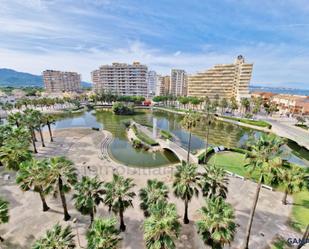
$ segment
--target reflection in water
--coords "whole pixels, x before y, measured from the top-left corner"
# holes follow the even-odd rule
[[[88,112],[77,114],[61,116],[56,124],[56,128],[79,127],[102,127],[112,133],[115,139],[110,146],[110,153],[115,159],[127,165],[132,165],[142,167],[155,167],[177,162],[178,160],[174,154],[168,151],[151,153],[133,148],[127,138],[124,123],[133,120],[138,123],[146,125],[150,127],[157,127],[161,129],[167,130],[173,134],[182,147],[187,148],[188,144],[189,133],[181,127],[181,121],[183,116],[176,114],[159,111],[142,111],[132,116],[125,116],[115,115],[109,110],[101,110],[94,113]],[[211,124],[209,139],[209,144],[216,146],[222,145],[226,147],[238,147],[245,143],[249,136],[261,133],[248,128],[240,127],[230,123],[216,121]],[[200,122],[202,123],[193,130],[191,145],[192,151],[196,151],[205,148],[206,131],[207,127],[205,122]],[[295,155],[289,156],[289,160],[296,163],[305,165],[309,163],[299,158],[295,152],[297,149],[294,144],[293,152]]]

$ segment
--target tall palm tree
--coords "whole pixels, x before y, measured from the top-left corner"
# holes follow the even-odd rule
[[[144,212],[144,214],[147,218],[150,214],[149,211],[150,206],[155,204],[160,201],[164,201],[168,199],[168,187],[161,181],[156,180],[158,179],[149,179],[147,182],[147,186],[144,188],[140,189],[139,193],[140,201],[141,199],[140,207]]]
[[[177,198],[181,198],[184,202],[185,206],[184,218],[183,219],[184,224],[188,224],[189,223],[188,214],[188,205],[194,195],[198,196],[199,191],[198,190],[198,182],[199,180],[197,172],[197,166],[193,164],[186,164],[183,160],[182,164],[177,166],[173,184],[174,193]]]
[[[227,187],[228,183],[228,179],[226,176],[225,170],[223,168],[219,167],[214,164],[208,164],[208,165],[204,167],[205,172],[202,173],[201,176],[199,184],[200,184],[203,195],[204,196],[208,198],[221,196],[225,199],[227,196],[228,189]]]
[[[68,212],[66,202],[65,193],[69,192],[74,185],[76,184],[77,180],[77,176],[76,169],[72,162],[63,157],[56,157],[48,159],[48,166],[47,171],[41,174],[42,180],[46,185],[46,187],[51,187],[54,192],[54,195],[57,195],[59,193],[61,200],[64,212],[64,220],[67,221],[71,218]]]
[[[250,212],[249,220],[245,236],[245,240],[243,248],[248,249],[252,225],[256,208],[258,202],[260,191],[262,185],[268,177],[272,178],[278,167],[282,164],[278,164],[278,158],[282,153],[280,148],[283,144],[283,141],[278,137],[272,134],[262,134],[258,139],[254,138],[249,141],[248,145],[249,151],[246,156],[248,162],[246,166],[252,174],[255,170],[259,174],[259,178],[252,208]]]
[[[287,205],[287,198],[288,194],[291,194],[296,193],[306,188],[309,189],[309,176],[304,169],[296,165],[291,164],[287,162],[283,162],[283,167],[278,170],[279,174],[278,173],[279,181],[280,185],[283,186],[284,190],[284,195],[282,201],[283,205]]]
[[[50,194],[50,188],[45,188],[44,184],[42,181],[41,176],[42,172],[44,173],[47,169],[47,165],[46,160],[38,160],[34,158],[31,159],[20,164],[19,170],[16,177],[16,182],[20,187],[23,191],[27,191],[31,190],[38,193],[40,196],[42,203],[43,212],[45,212],[49,210],[49,208],[46,202],[45,197],[49,192]]]
[[[32,247],[32,249],[71,249],[76,248],[76,245],[74,239],[75,235],[72,234],[72,228],[69,226],[64,227],[66,228],[62,228],[62,226],[58,224],[56,224],[49,230],[47,230],[45,235],[41,238],[36,241]]]
[[[198,233],[204,242],[206,244],[211,246],[216,249],[222,249],[225,244],[229,244],[233,241],[236,230],[234,211],[231,205],[225,202],[222,197],[213,197],[206,200],[206,205],[199,210],[201,217],[196,223]]]
[[[187,113],[181,122],[183,127],[189,131],[188,149],[187,158],[187,164],[189,164],[190,158],[191,145],[192,129],[196,127],[197,126],[200,119],[200,117],[197,113],[193,112],[195,113]]]
[[[144,238],[146,245],[146,249],[176,249],[175,241],[178,237],[180,232],[180,228],[181,226],[179,222],[176,208],[175,204],[169,203],[161,200],[155,204],[150,207],[150,215],[144,222],[143,229],[144,227]]]
[[[111,209],[114,213],[119,215],[120,223],[120,229],[121,231],[125,231],[126,227],[124,221],[124,212],[127,208],[131,206],[133,207],[133,205],[132,201],[136,194],[132,191],[132,188],[136,185],[133,183],[133,179],[129,178],[125,178],[122,176],[118,174],[113,174],[113,178],[111,182],[109,182],[105,183],[105,200],[104,202],[108,204]]]
[[[0,199],[0,224],[3,224],[8,222],[9,220],[9,203],[5,200],[1,198]],[[0,235],[0,242],[3,242],[4,240]]]
[[[75,201],[75,205],[76,209],[84,215],[90,215],[91,220],[91,224],[93,222],[95,213],[96,213],[96,206],[98,206],[103,200],[102,195],[104,194],[103,183],[102,181],[99,181],[98,177],[91,178],[87,176],[83,176],[80,182],[76,183],[75,188],[74,186],[76,193],[72,196]]]
[[[88,244],[87,245],[87,249],[114,249],[118,248],[119,240],[120,242],[121,238],[119,235],[119,230],[115,227],[117,222],[116,219],[112,218],[96,218],[92,224],[90,229],[88,230],[86,235],[87,237]]]
[[[24,116],[23,123],[28,129],[31,135],[31,139],[33,147],[34,154],[35,153],[37,153],[37,150],[35,142],[37,141],[36,137],[35,132],[37,125],[37,121],[34,115],[33,114],[33,110],[31,109],[26,109],[24,112],[25,115]]]
[[[208,101],[208,103],[204,108],[205,116],[205,120],[207,125],[206,134],[205,152],[204,160],[204,164],[206,164],[207,160],[207,154],[209,143],[209,138],[211,125],[213,122],[215,118],[215,110],[214,106],[212,106],[210,101]]]
[[[43,124],[46,125],[47,125],[49,132],[50,138],[50,142],[53,142],[53,135],[51,129],[51,125],[55,124],[55,119],[52,115],[46,114],[43,117]]]

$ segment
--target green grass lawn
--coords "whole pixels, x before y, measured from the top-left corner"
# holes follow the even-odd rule
[[[272,125],[267,122],[259,120],[253,120],[249,119],[241,118],[226,116],[222,116],[222,118],[223,118],[236,121],[247,124],[252,125],[258,126],[261,127],[268,128],[270,129]]]
[[[245,167],[244,168],[245,162],[245,155],[240,153],[234,152],[225,152],[223,153],[219,153],[215,154],[209,159],[209,163],[214,163],[219,166],[229,171],[245,177],[249,177],[249,175]],[[293,195],[295,205],[293,205],[291,220],[292,227],[299,231],[299,230],[304,231],[306,227],[309,220],[309,191],[302,191],[304,192],[297,193]],[[256,173],[251,177],[256,180],[258,178],[258,174]]]

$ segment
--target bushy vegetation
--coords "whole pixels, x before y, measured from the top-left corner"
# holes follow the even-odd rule
[[[128,106],[122,103],[118,102],[113,104],[112,111],[117,115],[132,115],[136,112],[134,112],[134,107],[132,106]]]
[[[160,134],[162,138],[163,136],[163,138],[168,140],[172,138],[174,136],[168,131],[164,130],[160,130]]]
[[[137,137],[139,139],[143,142],[151,146],[156,146],[159,144],[156,141],[149,137],[144,133],[138,130],[135,124],[131,125],[132,129]]]

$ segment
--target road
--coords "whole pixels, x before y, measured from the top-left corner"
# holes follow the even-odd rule
[[[297,127],[294,126],[295,122],[296,121],[286,120],[281,120],[273,118],[268,118],[264,120],[272,124],[272,131],[278,135],[284,137],[288,138],[296,142],[300,145],[304,147],[309,150],[309,131],[305,130],[301,128]]]

